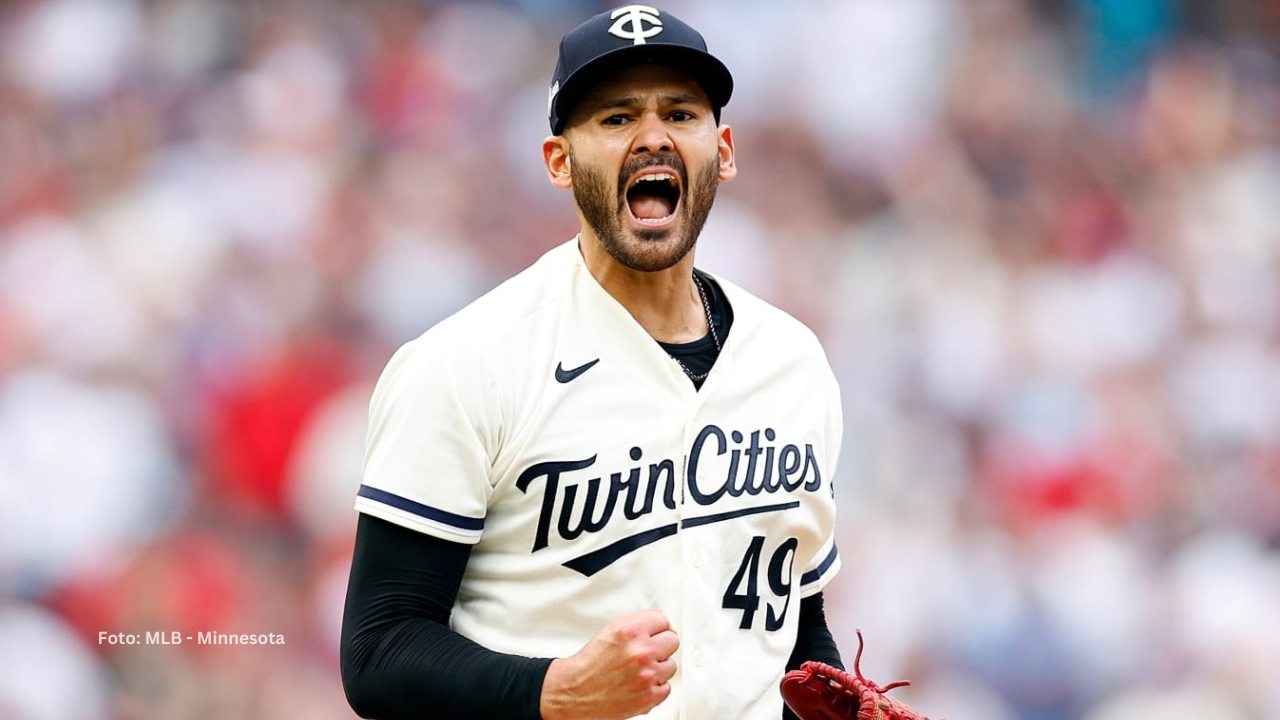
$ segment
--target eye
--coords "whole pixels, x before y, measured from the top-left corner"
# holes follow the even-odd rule
[[[672,112],[669,116],[670,119],[675,122],[686,122],[694,119],[695,117],[692,113],[684,110],[677,110]]]
[[[619,126],[625,124],[629,119],[626,115],[620,114],[614,114],[603,119],[602,124],[610,126]]]

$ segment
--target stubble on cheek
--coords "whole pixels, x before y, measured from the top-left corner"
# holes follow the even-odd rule
[[[615,233],[621,230],[619,219],[622,209],[618,194],[610,190],[604,173],[598,169],[580,161],[570,152],[571,164],[572,189],[575,201],[590,228],[599,236]]]

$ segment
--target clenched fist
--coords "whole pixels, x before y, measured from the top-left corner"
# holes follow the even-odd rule
[[[671,690],[669,682],[677,670],[673,655],[679,646],[679,640],[664,614],[657,610],[648,610],[617,618],[603,628],[576,654],[552,661],[544,679],[540,708],[543,720],[621,720],[645,713],[666,699]]]

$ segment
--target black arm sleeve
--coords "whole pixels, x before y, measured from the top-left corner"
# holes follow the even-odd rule
[[[351,706],[361,717],[388,720],[447,717],[462,720],[538,720],[541,688],[550,660],[502,654],[487,649],[451,630],[447,625],[472,546],[441,540],[362,513],[358,522],[354,554],[342,626],[340,657],[343,686]]]
[[[800,604],[798,633],[795,646],[786,666],[787,671],[797,669],[804,661],[815,660],[844,669],[838,648],[829,630],[825,616],[823,594],[819,592],[814,595],[801,600]],[[797,716],[784,705],[783,720],[798,720]]]

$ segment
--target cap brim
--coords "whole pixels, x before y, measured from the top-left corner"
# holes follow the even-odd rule
[[[689,73],[703,88],[716,112],[727,104],[732,94],[733,80],[726,66],[711,54],[688,46],[656,43],[623,47],[603,54],[584,65],[566,79],[561,85],[553,103],[552,130],[557,135],[562,133],[575,106],[600,82],[610,75],[626,67],[648,63],[669,65]]]

